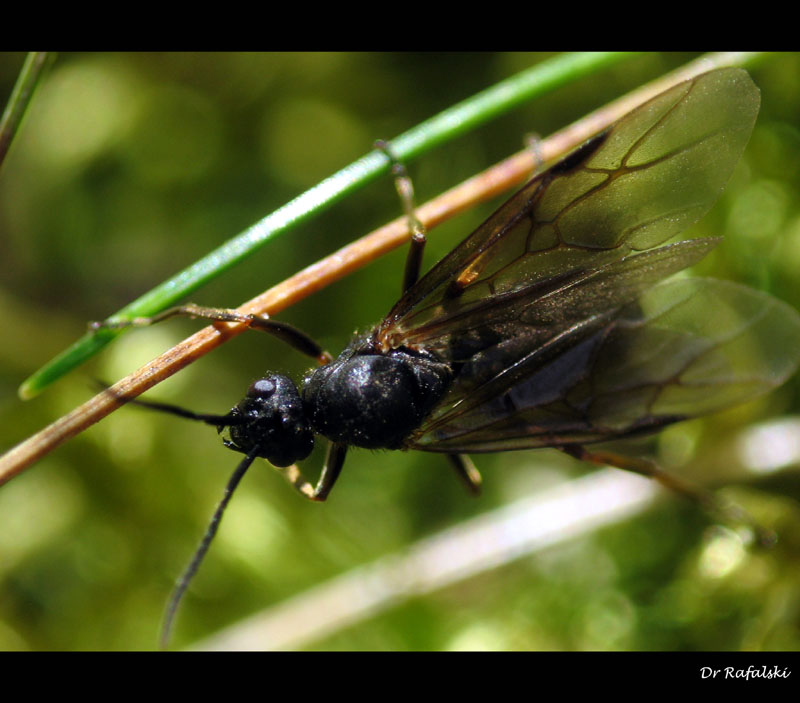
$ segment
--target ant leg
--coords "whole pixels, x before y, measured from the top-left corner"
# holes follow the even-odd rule
[[[446,454],[447,457],[451,462],[459,479],[464,483],[469,491],[475,496],[480,495],[482,480],[481,475],[468,455],[462,454]]]
[[[590,452],[580,445],[567,445],[559,448],[563,452],[580,460],[600,465],[610,466],[639,474],[655,480],[665,487],[697,503],[710,514],[718,516],[722,521],[733,524],[745,525],[754,532],[759,543],[764,546],[769,546],[775,543],[776,535],[770,530],[757,525],[752,517],[737,505],[723,501],[721,497],[711,491],[695,485],[663,470],[655,462],[642,458],[628,457],[605,451]]]
[[[325,462],[316,486],[314,486],[305,478],[296,464],[286,467],[275,467],[275,469],[285,477],[292,487],[308,499],[319,502],[325,500],[333,487],[341,472],[347,451],[347,445],[329,442]]]
[[[375,143],[375,148],[381,150],[390,160],[392,164],[392,171],[395,181],[395,186],[401,200],[411,234],[410,247],[407,257],[405,267],[402,292],[405,293],[419,278],[426,239],[426,231],[424,226],[415,214],[414,193],[413,184],[403,164],[397,158],[386,141],[378,139]]]
[[[322,365],[330,363],[332,356],[307,334],[287,323],[271,319],[268,315],[255,315],[241,313],[233,309],[203,307],[190,303],[185,305],[170,308],[151,317],[138,317],[127,320],[109,320],[89,323],[90,330],[95,332],[104,329],[119,329],[127,327],[137,327],[148,326],[175,316],[185,316],[223,322],[237,322],[252,328],[272,334],[302,353],[314,358]]]

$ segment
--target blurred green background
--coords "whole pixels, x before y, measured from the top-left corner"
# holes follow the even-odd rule
[[[546,58],[537,54],[60,54],[47,74],[0,174],[0,310],[5,330],[0,348],[0,448],[4,451],[90,397],[92,377],[115,381],[200,327],[183,319],[124,335],[92,361],[30,402],[19,401],[15,390],[26,377],[84,333],[87,320],[102,319],[322,179],[366,153],[376,137],[391,138],[456,102]],[[800,380],[795,379],[768,397],[713,418],[685,423],[628,450],[656,453],[664,464],[710,485],[733,485],[730,494],[781,535],[773,550],[736,550],[713,569],[725,534],[694,507],[668,496],[647,514],[396,607],[307,646],[324,650],[554,649],[559,650],[800,649],[800,485],[796,466],[758,476],[741,471],[730,448],[748,426],[799,412]],[[127,407],[60,448],[0,490],[0,650],[109,650],[154,648],[163,608],[172,585],[198,542],[238,456],[226,451],[211,428]],[[454,481],[446,462],[435,454],[353,451],[330,501],[319,506],[300,499],[265,463],[255,464],[234,498],[219,535],[181,610],[173,643],[181,647],[328,579],[492,508],[592,470],[550,450],[478,457],[486,492],[475,501]],[[751,143],[724,196],[696,231],[727,238],[697,272],[746,283],[800,306],[800,55],[778,53],[747,67],[762,91],[762,108]],[[548,134],[623,93],[689,60],[692,54],[653,54],[634,58],[558,90],[408,165],[421,202],[519,149],[526,133]],[[399,214],[400,206],[388,177],[275,242],[191,298],[198,304],[234,306]],[[226,412],[258,374],[275,369],[300,377],[307,361],[268,336],[246,333],[159,386],[149,397],[206,412]],[[338,353],[353,333],[381,319],[398,295],[405,251],[398,251],[281,315]],[[498,202],[471,211],[435,231],[426,254],[426,267],[459,242]],[[0,53],[0,96],[6,101],[25,55]],[[306,465],[312,475],[323,459],[317,451]]]

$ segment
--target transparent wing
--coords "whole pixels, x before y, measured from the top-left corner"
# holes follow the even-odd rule
[[[800,357],[800,316],[791,307],[767,295],[733,283],[707,279],[680,278],[658,284],[615,313],[599,314],[574,323],[545,345],[530,350],[507,367],[488,373],[479,366],[496,362],[502,368],[508,348],[516,342],[508,338],[477,355],[462,370],[465,379],[481,377],[468,394],[457,382],[435,412],[409,440],[409,446],[429,451],[456,452],[484,452],[601,441],[649,431],[680,420],[712,412],[742,402],[777,387],[796,371]]]
[[[562,297],[583,296],[584,305],[574,303],[573,310],[592,307],[599,314],[610,287],[602,272],[612,272],[634,252],[643,252],[663,244],[705,214],[724,187],[747,142],[759,108],[759,91],[744,70],[722,68],[678,85],[637,108],[555,166],[532,180],[407,292],[375,331],[375,340],[383,350],[403,346],[434,351],[441,357],[458,364],[501,340],[523,335],[532,346],[547,343],[580,319],[556,313]],[[685,250],[674,250],[673,266],[663,266],[662,277],[697,260]],[[537,326],[541,315],[528,313],[536,306],[553,310],[551,326]],[[637,297],[642,285],[630,285],[627,301],[616,295],[608,310]]]
[[[430,351],[451,364],[456,376],[446,396],[408,441],[407,445],[431,451],[487,451],[591,442],[654,429],[674,421],[729,406],[779,385],[796,367],[800,345],[800,316],[782,303],[738,286],[708,281],[658,282],[701,259],[718,241],[703,239],[664,244],[706,213],[725,186],[748,141],[760,105],[759,91],[744,70],[720,69],[675,86],[637,108],[525,186],[409,290],[376,329],[373,340],[382,349],[405,347]],[[776,352],[770,353],[775,339],[782,340]]]

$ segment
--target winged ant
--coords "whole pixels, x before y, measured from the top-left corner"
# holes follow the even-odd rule
[[[273,334],[320,363],[298,385],[282,374],[270,374],[252,383],[243,400],[224,415],[198,414],[161,403],[132,402],[211,424],[226,432],[225,446],[245,455],[228,483],[201,544],[178,583],[168,606],[161,642],[166,644],[178,604],[210,545],[234,488],[257,456],[269,460],[307,499],[325,501],[340,474],[348,448],[419,450],[445,454],[471,491],[479,491],[480,475],[466,454],[552,447],[585,461],[607,464],[649,476],[712,508],[719,508],[715,497],[662,471],[653,461],[586,449],[589,444],[656,432],[667,425],[735,405],[781,385],[796,369],[800,358],[800,315],[789,306],[765,294],[721,280],[669,277],[703,259],[721,240],[711,237],[666,243],[704,215],[722,192],[750,137],[759,107],[759,92],[745,70],[719,69],[679,84],[644,103],[530,181],[423,277],[419,277],[426,231],[414,215],[412,183],[385,144],[412,233],[400,300],[371,332],[357,336],[335,360],[305,333],[265,316],[246,316],[232,310],[185,305],[148,318],[94,324],[94,328],[149,325],[175,315],[241,323]],[[317,434],[329,439],[325,463],[316,485],[306,480],[295,463],[309,456]]]

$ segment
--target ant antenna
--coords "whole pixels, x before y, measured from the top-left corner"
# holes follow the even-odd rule
[[[160,638],[160,649],[167,650],[172,627],[180,603],[192,579],[195,575],[217,532],[223,513],[229,502],[235,489],[250,466],[261,451],[261,445],[255,445],[237,467],[229,479],[224,491],[223,497],[216,509],[211,519],[201,542],[188,565],[177,582],[166,608]]]
[[[199,413],[171,404],[160,402],[127,397],[122,394],[115,393],[109,384],[99,379],[94,379],[94,385],[118,398],[123,400],[126,404],[130,404],[159,412],[170,414],[180,417],[201,422],[218,427],[239,425],[247,423],[247,418],[235,415],[230,412],[222,415],[217,414]]]

